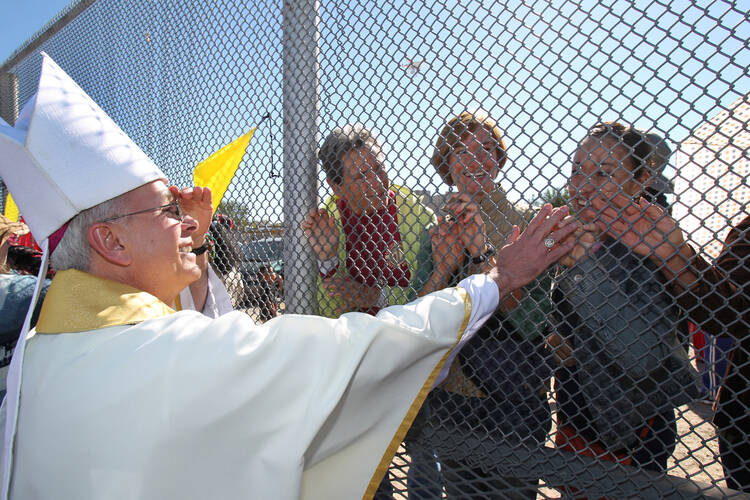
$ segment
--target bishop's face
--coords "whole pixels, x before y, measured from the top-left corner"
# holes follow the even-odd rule
[[[176,297],[181,290],[200,277],[201,271],[196,262],[196,256],[190,251],[192,247],[191,235],[198,227],[196,220],[187,215],[182,216],[182,222],[174,207],[158,208],[128,217],[121,237],[132,260],[131,269],[132,282],[137,288],[150,293],[163,300]],[[154,207],[160,207],[173,201],[173,196],[163,181],[158,180],[137,188],[126,195],[124,212],[134,212]]]

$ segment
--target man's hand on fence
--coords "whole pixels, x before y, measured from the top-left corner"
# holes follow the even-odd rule
[[[507,239],[507,243],[498,253],[495,266],[488,275],[497,283],[500,293],[501,300],[514,290],[523,287],[534,279],[548,267],[570,251],[574,245],[572,241],[565,242],[566,238],[576,230],[577,226],[575,222],[570,222],[560,225],[569,212],[567,205],[553,210],[552,204],[545,204],[523,232],[519,234],[519,230],[516,225]]]
[[[301,225],[301,227],[314,251],[319,260],[324,261],[331,259],[335,257],[339,239],[335,221],[324,209],[312,209],[308,214]]]
[[[453,223],[459,228],[458,233],[464,248],[468,251],[470,255],[475,257],[480,255],[484,251],[487,238],[486,233],[485,225],[480,213],[478,204],[466,193],[452,195],[450,202],[443,209],[449,213],[449,217],[454,218]]]

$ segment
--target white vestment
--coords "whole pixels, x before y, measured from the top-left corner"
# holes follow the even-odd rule
[[[397,448],[453,347],[467,330],[475,330],[498,304],[497,288],[483,276],[458,288],[437,292],[408,305],[385,308],[375,317],[357,313],[346,314],[337,320],[288,314],[258,326],[244,313],[232,312],[213,320],[193,311],[174,312],[149,294],[77,271],[62,271],[50,287],[37,328],[26,347],[10,498],[27,499],[325,499],[371,497]]]
[[[207,268],[207,277],[208,281],[207,288],[207,293],[202,313],[210,318],[216,318],[233,310],[230,294],[222,281],[210,265]],[[180,305],[179,310],[196,310],[195,305],[190,287],[188,286],[180,292],[179,297]]]

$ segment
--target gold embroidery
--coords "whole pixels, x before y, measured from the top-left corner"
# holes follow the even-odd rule
[[[70,333],[93,330],[105,327],[139,323],[145,320],[164,316],[176,312],[155,297],[128,285],[108,280],[76,270],[65,270],[57,273],[51,284],[43,304],[36,330],[40,334]]]
[[[386,450],[368,485],[362,500],[371,500],[374,496],[377,489],[400,445],[406,435],[429,392],[432,388],[436,379],[449,357],[451,350],[448,350],[432,371],[416,397]],[[454,349],[464,334],[470,318],[472,305],[468,292],[461,288],[456,288],[463,295],[464,311],[464,317],[460,327],[455,344],[450,349]]]

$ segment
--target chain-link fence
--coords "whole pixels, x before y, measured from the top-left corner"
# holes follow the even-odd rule
[[[580,226],[571,255],[513,297],[504,297],[500,308],[453,362],[448,378],[429,394],[375,498],[725,497],[750,488],[748,298],[748,185],[750,24],[747,4],[717,0],[702,3],[609,1],[511,2],[277,2],[200,2],[99,0],[75,3],[57,21],[2,67],[1,111],[9,122],[34,92],[40,66],[36,48],[48,52],[179,185],[190,184],[196,163],[259,124],[212,226],[213,264],[232,297],[234,306],[263,321],[286,311],[337,315],[351,310],[372,313],[389,304],[401,303],[489,268],[516,224],[523,227],[545,201],[569,205]]]

